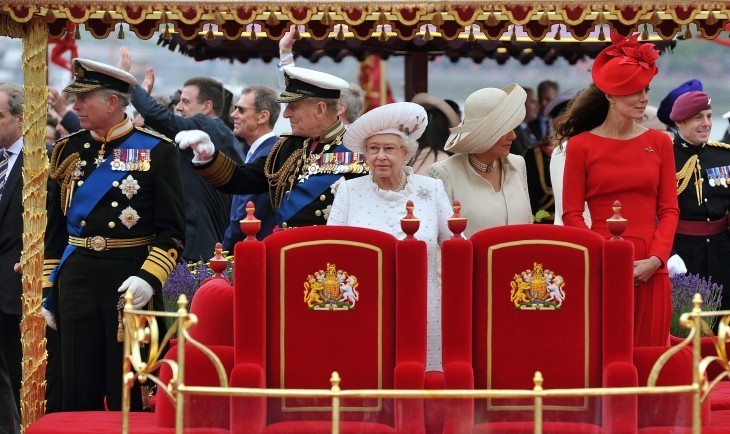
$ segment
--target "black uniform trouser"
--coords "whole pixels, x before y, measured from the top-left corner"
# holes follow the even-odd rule
[[[20,391],[22,375],[22,346],[20,332],[20,327],[21,315],[11,314],[0,312],[0,329],[3,335],[0,341],[0,351],[3,356],[11,386],[17,411],[20,412]]]
[[[678,253],[685,263],[689,274],[698,274],[702,277],[711,277],[712,282],[723,286],[721,310],[730,309],[730,231],[719,235],[707,236],[692,236],[679,234],[675,235],[673,248]]]
[[[59,310],[63,387],[63,411],[104,410],[104,397],[110,410],[121,410],[122,383],[123,343],[117,341],[118,319],[117,305],[121,294],[116,291],[128,277],[136,275],[147,255],[128,258],[110,258],[87,255],[77,249],[64,263],[58,277],[59,298]],[[138,384],[131,392],[131,410],[141,410],[141,397]],[[162,307],[161,293],[154,296],[155,307]]]
[[[5,349],[8,343],[12,344],[15,339],[20,347],[19,330],[19,325],[16,320],[14,327],[18,329],[17,334],[17,339],[13,338],[15,332],[11,330],[6,330],[6,315],[3,314],[3,319],[0,323],[0,346],[3,350],[0,353],[0,434],[14,434],[20,432],[20,419],[18,407],[18,402],[16,397],[20,392],[12,380],[12,374],[9,374],[10,369],[8,361],[6,364]],[[20,361],[17,361],[18,366],[16,370],[20,370]],[[18,377],[18,385],[20,380]]]

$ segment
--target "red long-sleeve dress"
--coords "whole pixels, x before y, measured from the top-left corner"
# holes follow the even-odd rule
[[[635,249],[635,260],[657,256],[663,264],[648,281],[635,288],[634,341],[635,346],[667,345],[672,312],[671,288],[665,264],[670,254],[679,214],[677,202],[674,157],[671,138],[664,133],[650,129],[634,138],[625,140],[602,137],[589,132],[585,132],[570,138],[567,150],[563,194],[563,218],[565,225],[587,228],[583,219],[584,201],[588,204],[592,221],[592,230],[606,237],[610,237],[605,220],[611,217],[613,201],[618,200],[622,203],[622,214],[629,222],[622,237],[633,242]]]

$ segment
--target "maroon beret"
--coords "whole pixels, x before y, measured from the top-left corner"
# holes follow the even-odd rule
[[[711,109],[711,99],[708,94],[702,91],[690,91],[678,97],[673,106],[673,108],[670,114],[670,119],[673,121],[680,121],[688,119],[694,116],[701,111]]]

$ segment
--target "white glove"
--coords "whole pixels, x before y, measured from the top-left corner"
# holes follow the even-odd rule
[[[185,149],[192,148],[195,156],[191,162],[198,164],[202,164],[210,162],[215,152],[215,148],[208,134],[200,130],[180,131],[175,137],[175,141],[178,145],[180,149]]]
[[[48,327],[49,327],[54,330],[57,330],[57,326],[54,315],[49,311],[41,306],[41,314],[44,318]]]
[[[131,276],[124,281],[117,291],[122,294],[128,290],[132,292],[132,304],[134,309],[139,309],[145,307],[153,295],[153,288],[144,280],[136,276]]]
[[[673,277],[677,275],[687,274],[687,269],[685,263],[679,255],[675,254],[670,257],[667,262],[667,267],[670,277]]]

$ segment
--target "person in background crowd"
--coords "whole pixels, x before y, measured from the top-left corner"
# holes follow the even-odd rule
[[[447,159],[433,164],[429,175],[442,180],[450,201],[461,201],[461,215],[469,219],[464,235],[468,237],[482,229],[505,225],[532,223],[524,159],[509,152],[512,142],[515,138],[514,130],[524,118],[526,93],[518,84],[512,84],[503,89],[491,88],[480,89],[471,94],[465,102],[464,120],[459,126],[452,128],[445,149],[456,154]]]
[[[245,159],[245,163],[266,158],[279,137],[274,135],[273,129],[280,112],[280,107],[276,100],[276,93],[271,89],[264,86],[252,86],[244,89],[230,116],[233,121],[233,131],[236,136],[243,138],[248,149]],[[275,212],[272,207],[268,193],[245,195],[235,195],[232,202],[230,224],[226,231],[222,248],[232,254],[235,243],[244,239],[244,235],[240,227],[240,222],[246,215],[246,206],[249,201],[253,201],[255,208],[254,216],[261,221],[261,227],[257,235],[257,239],[261,240],[272,233],[276,224]]]
[[[371,170],[371,176],[352,179],[337,186],[335,197],[327,224],[365,227],[380,230],[402,239],[405,235],[400,226],[400,219],[406,215],[406,204],[410,199],[415,205],[415,213],[421,221],[417,238],[426,242],[428,251],[427,342],[427,370],[441,370],[441,289],[439,284],[437,259],[439,243],[451,236],[448,226],[448,218],[454,213],[441,181],[417,174],[405,163],[416,151],[418,145],[416,141],[426,128],[427,116],[423,107],[415,103],[404,102],[389,104],[372,109],[350,126],[345,135],[345,140],[352,151],[367,155],[366,160]]]
[[[546,108],[555,97],[559,94],[560,90],[559,84],[557,82],[550,80],[544,80],[538,84],[537,91],[537,95],[540,107],[538,115],[536,119],[529,123],[529,127],[535,136],[538,142],[542,141],[545,139],[548,132],[548,113],[546,112]]]
[[[701,81],[696,79],[690,79],[669,92],[662,100],[657,109],[657,116],[659,120],[666,125],[666,129],[672,139],[676,134],[676,127],[675,122],[671,120],[670,115],[677,98],[683,94],[694,90],[703,91],[703,85]]]
[[[329,215],[334,194],[331,187],[342,177],[349,178],[367,174],[368,170],[361,154],[354,154],[347,149],[342,140],[345,128],[338,116],[340,92],[348,87],[347,82],[330,74],[293,66],[284,69],[286,87],[276,101],[288,104],[282,116],[290,120],[292,135],[283,136],[274,146],[266,159],[258,159],[250,163],[238,166],[230,159],[216,149],[216,145],[203,131],[183,131],[175,138],[182,149],[192,148],[195,156],[193,161],[199,174],[214,187],[227,193],[242,194],[269,193],[277,215],[277,223],[280,228],[325,224]]]
[[[527,96],[525,103],[526,113],[525,118],[514,130],[516,137],[512,144],[510,152],[517,155],[524,155],[526,151],[538,145],[537,137],[533,133],[528,124],[537,119],[540,109],[540,104],[533,88],[524,88]]]
[[[347,88],[342,90],[339,102],[339,106],[337,114],[344,126],[346,126],[354,122],[363,113],[365,102],[365,95],[363,89],[358,85],[353,83],[349,83]],[[294,36],[296,25],[292,24],[289,29],[279,41],[280,57],[280,61],[277,66],[280,73],[285,67],[296,66],[294,59],[293,47],[295,41]]]
[[[674,155],[676,163],[677,197],[679,206],[679,221],[674,238],[673,249],[675,254],[669,259],[670,272],[677,275],[686,272],[710,278],[714,282],[723,286],[721,310],[730,309],[730,193],[730,144],[710,140],[712,125],[712,111],[710,95],[701,91],[691,91],[678,96],[670,115],[671,120],[675,122],[677,133],[674,139]]]
[[[22,313],[22,289],[21,274],[14,269],[19,264],[23,245],[23,209],[22,198],[23,180],[22,176],[23,158],[23,112],[24,96],[22,87],[10,84],[0,83],[0,228],[0,307],[0,432],[20,433],[20,393],[22,373],[22,350],[20,325]]]
[[[730,125],[729,125],[726,130],[723,137],[722,141],[725,143],[730,143]],[[722,115],[723,118],[728,120],[730,123],[730,110]]]
[[[63,90],[77,95],[73,109],[78,115],[83,129],[56,142],[50,161],[50,177],[42,286],[48,295],[43,303],[42,313],[51,327],[57,326],[61,339],[64,411],[121,410],[122,398],[123,337],[118,333],[122,326],[119,319],[126,291],[131,292],[133,308],[163,310],[162,288],[182,253],[185,229],[183,192],[175,147],[166,137],[135,128],[125,111],[131,100],[130,87],[136,83],[134,77],[122,70],[99,62],[77,58],[73,62],[76,79]],[[133,410],[142,410],[142,396],[138,385],[131,392]]]
[[[598,54],[591,71],[594,83],[580,93],[565,113],[556,120],[556,136],[559,141],[568,140],[563,189],[563,220],[565,225],[588,229],[583,217],[584,203],[588,204],[592,221],[591,230],[607,238],[611,237],[605,221],[612,216],[613,201],[619,200],[623,206],[622,214],[630,223],[622,236],[634,244],[635,321],[634,346],[663,346],[668,344],[670,322],[672,313],[671,288],[666,267],[678,216],[674,170],[674,158],[669,137],[664,133],[638,125],[636,121],[641,120],[648,101],[648,86],[658,71],[655,63],[658,55],[652,44],[639,45],[638,33],[628,39],[614,33],[612,37],[613,44]]]
[[[449,135],[449,128],[457,126],[460,122],[460,116],[446,100],[428,93],[420,93],[413,96],[412,102],[421,105],[426,111],[428,119],[428,124],[418,139],[418,149],[409,164],[417,175],[427,175],[431,166],[434,162],[446,160],[452,153],[444,151],[444,147]]]
[[[183,87],[180,100],[175,109],[182,115],[177,116],[155,100],[150,94],[154,85],[154,71],[148,67],[143,83],[131,86],[132,104],[139,112],[144,119],[146,126],[172,139],[180,130],[201,129],[211,136],[221,151],[237,164],[244,163],[237,146],[238,142],[231,130],[220,117],[224,99],[222,83],[207,77],[194,77],[186,81]],[[193,155],[191,150],[178,150],[178,162],[183,184],[186,217],[185,248],[181,257],[188,261],[206,260],[212,256],[215,244],[222,241],[229,223],[232,198],[215,190],[196,173],[191,162]],[[127,48],[123,46],[120,50],[120,68],[125,71],[131,71],[132,59]]]

